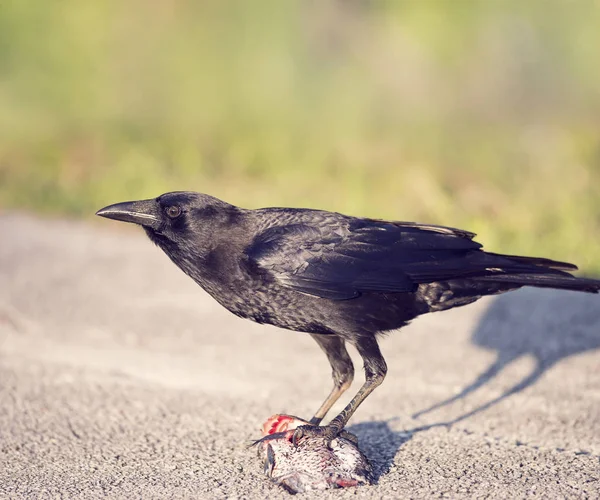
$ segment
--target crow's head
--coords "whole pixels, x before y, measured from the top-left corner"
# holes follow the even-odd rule
[[[181,250],[193,251],[195,253],[203,253],[202,250],[208,251],[214,242],[215,237],[232,223],[240,211],[235,207],[213,197],[204,194],[192,192],[170,192],[153,199],[117,203],[101,209],[95,214],[100,216],[112,219],[141,225],[151,239],[171,256]]]

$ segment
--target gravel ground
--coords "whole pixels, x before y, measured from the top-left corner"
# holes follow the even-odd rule
[[[328,362],[309,336],[243,321],[223,310],[138,232],[108,224],[50,220],[9,213],[0,217],[0,496],[7,498],[286,498],[290,495],[269,483],[254,450],[247,447],[267,417],[280,411],[310,417],[331,386]],[[390,369],[386,380],[357,412],[350,428],[375,466],[378,479],[376,486],[303,495],[322,498],[526,497],[599,498],[600,490],[600,296],[575,293],[525,289],[451,311],[425,316],[381,342]]]

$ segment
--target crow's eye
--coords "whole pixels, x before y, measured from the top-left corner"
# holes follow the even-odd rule
[[[171,218],[176,218],[180,216],[182,211],[180,207],[178,206],[170,206],[166,208],[166,214]]]

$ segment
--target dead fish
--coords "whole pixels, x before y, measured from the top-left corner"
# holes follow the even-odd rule
[[[260,457],[264,460],[264,470],[266,475],[292,494],[316,490],[364,485],[373,483],[373,470],[368,460],[359,449],[357,437],[346,432],[334,439],[328,448],[324,439],[317,437],[300,437],[294,445],[293,440],[294,431],[297,427],[309,423],[294,416],[278,414],[271,417],[263,424],[262,432],[264,437],[257,442]]]

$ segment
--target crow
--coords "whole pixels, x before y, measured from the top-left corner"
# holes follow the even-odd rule
[[[575,265],[543,258],[503,255],[484,251],[471,232],[444,226],[354,217],[322,210],[286,208],[243,209],[205,194],[181,191],[164,194],[154,199],[113,204],[98,211],[99,216],[141,225],[151,240],[165,252],[173,262],[229,311],[242,318],[310,334],[327,356],[332,369],[333,389],[307,425],[297,428],[295,437],[320,436],[330,441],[340,434],[356,409],[385,378],[387,367],[378,345],[377,335],[401,328],[420,315],[466,305],[482,297],[506,292],[527,286],[599,293],[600,281],[575,277],[568,272],[578,269]],[[365,382],[347,406],[326,425],[320,425],[326,414],[353,381],[354,368],[345,343],[353,344],[364,361]]]

